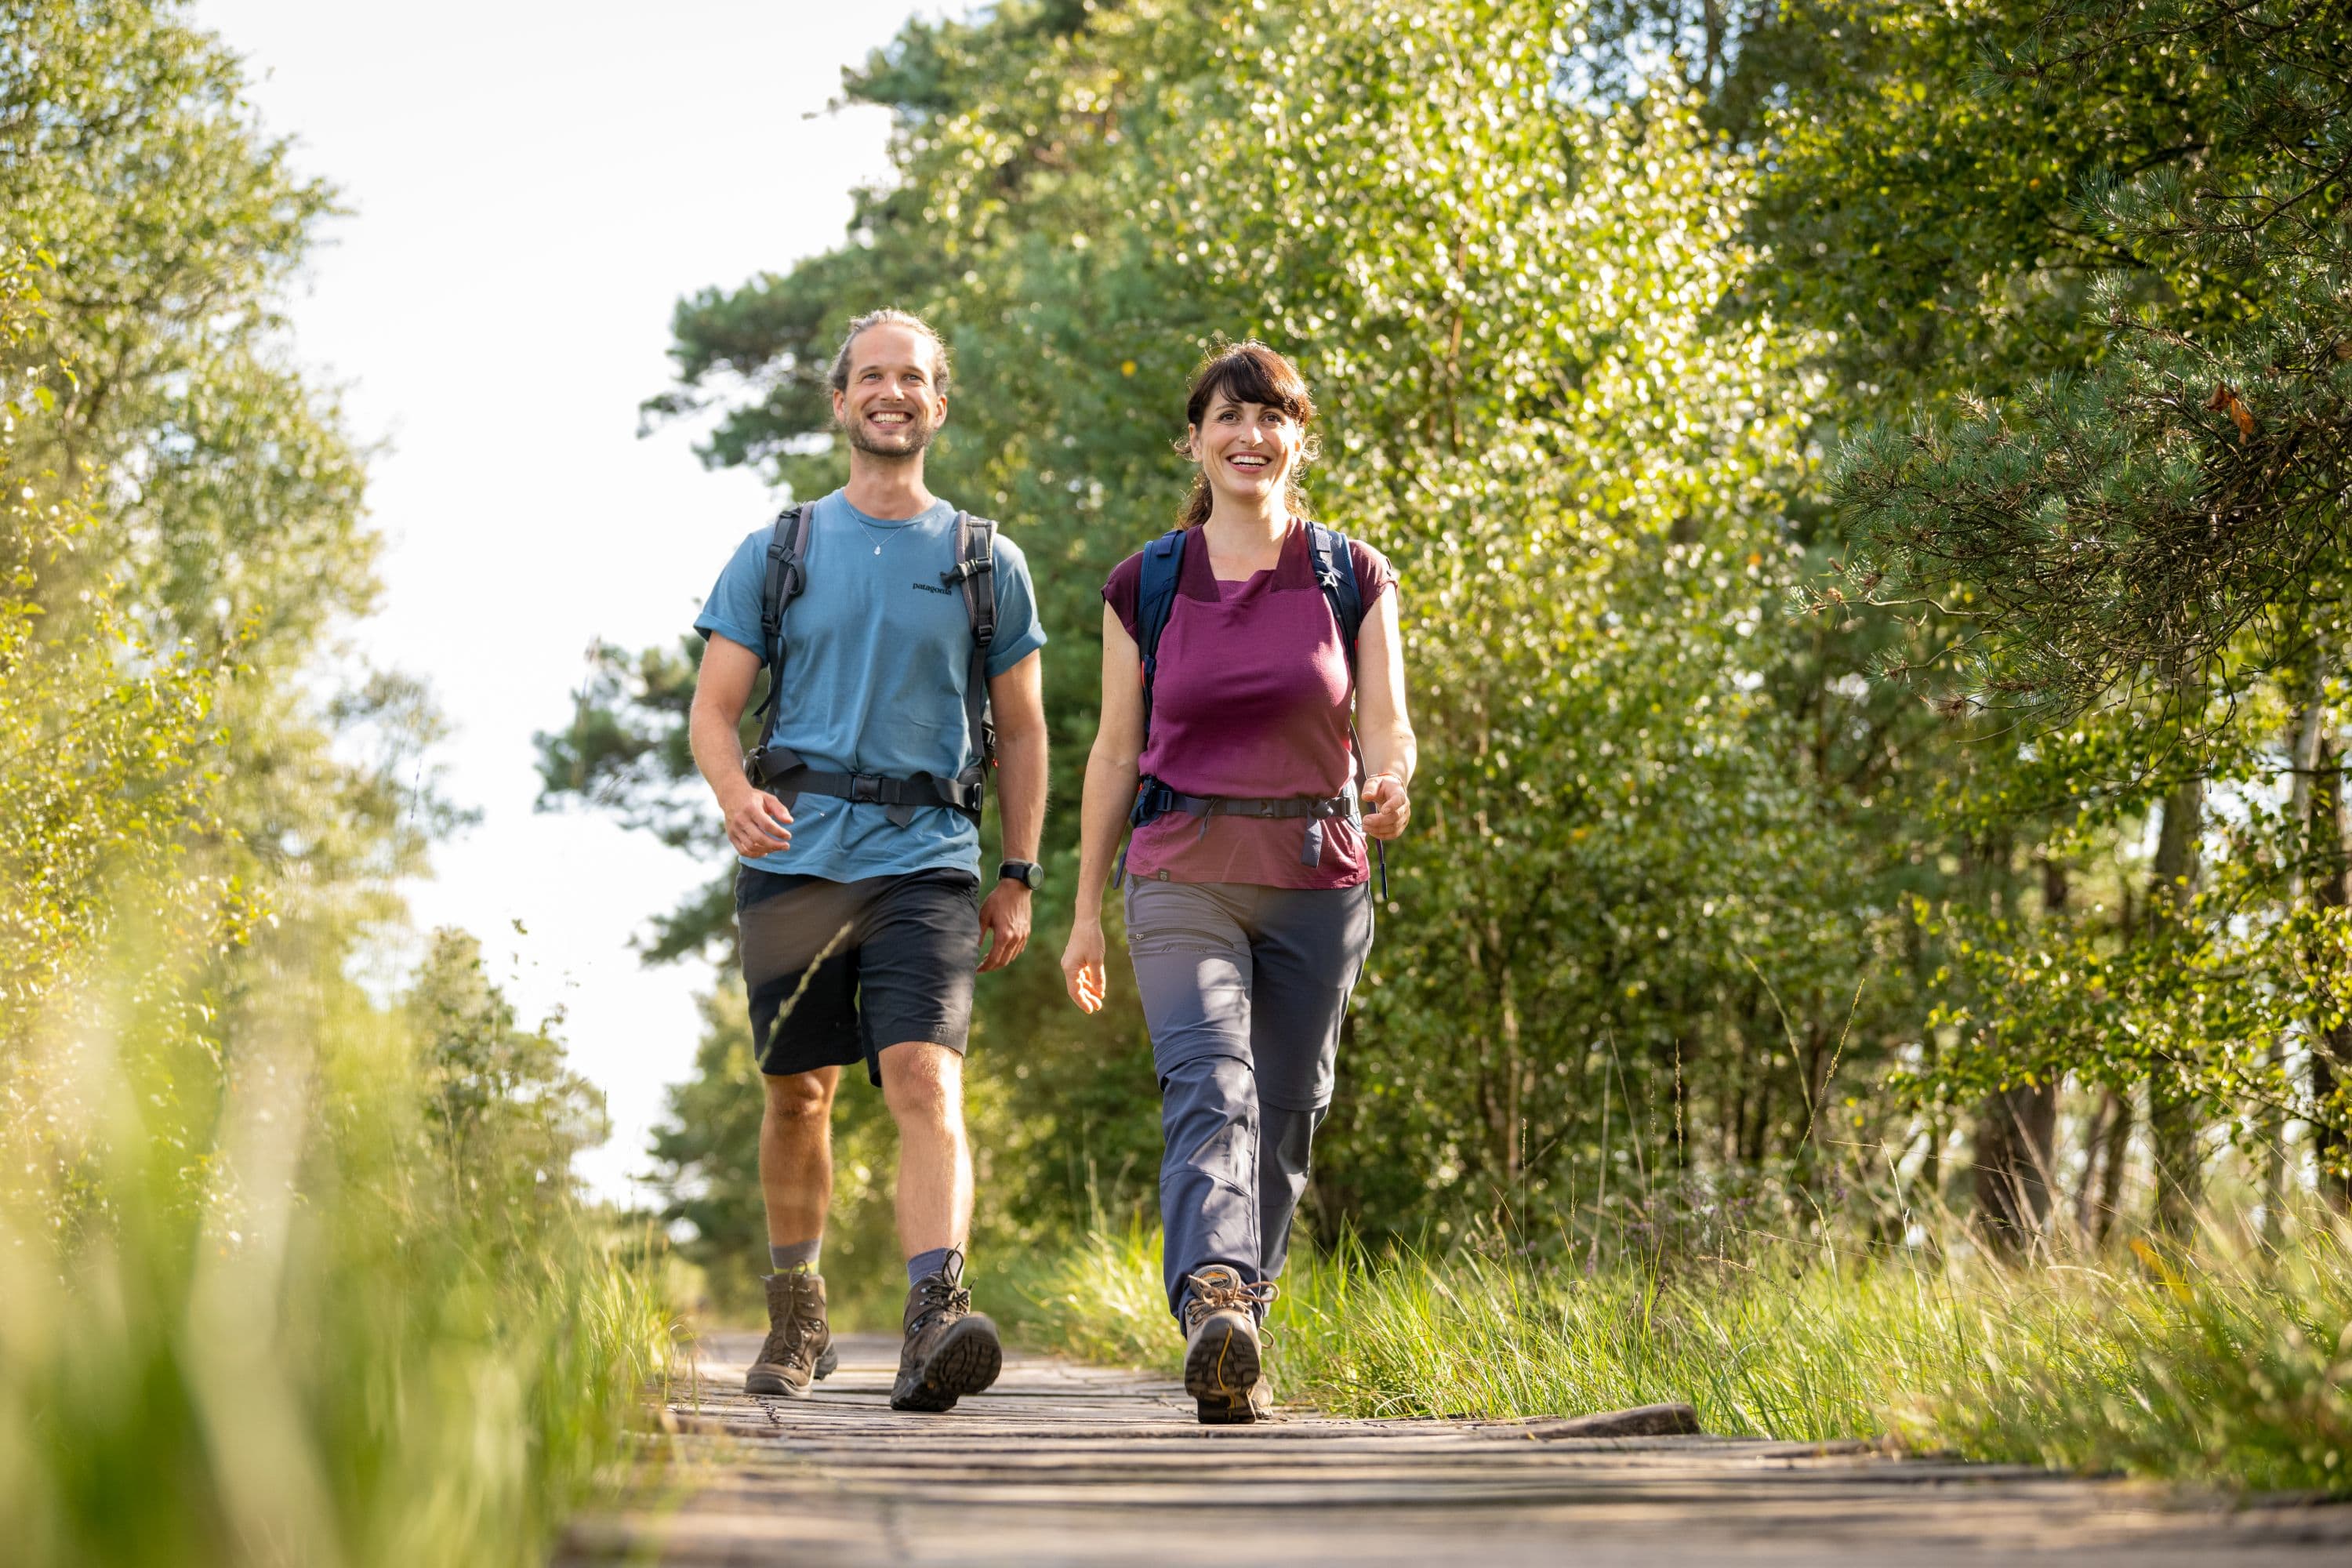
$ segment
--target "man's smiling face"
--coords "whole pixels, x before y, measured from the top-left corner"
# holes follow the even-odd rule
[[[856,449],[884,458],[908,458],[921,452],[943,423],[948,404],[937,388],[937,349],[929,336],[895,322],[884,322],[859,332],[851,348],[847,390],[834,394],[835,419]]]

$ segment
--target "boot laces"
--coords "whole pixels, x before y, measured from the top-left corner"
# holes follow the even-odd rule
[[[806,1352],[813,1355],[819,1337],[822,1317],[803,1301],[796,1301],[793,1314],[786,1326],[786,1331],[795,1350]]]
[[[971,1310],[971,1295],[969,1290],[941,1276],[930,1276],[920,1281],[918,1287],[921,1294],[921,1309],[917,1315],[914,1327],[919,1330],[941,1318],[952,1319],[965,1315]]]
[[[761,1361],[781,1362],[803,1351],[814,1355],[822,1320],[821,1314],[812,1310],[800,1292],[795,1292],[784,1321],[772,1326],[762,1350]]]
[[[1271,1280],[1232,1284],[1206,1279],[1197,1275],[1188,1275],[1185,1281],[1192,1290],[1185,1306],[1187,1328],[1197,1325],[1205,1315],[1220,1310],[1235,1310],[1255,1315],[1273,1302],[1279,1288]]]

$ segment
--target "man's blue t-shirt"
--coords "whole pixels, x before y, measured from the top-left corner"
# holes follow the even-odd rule
[[[955,510],[943,500],[911,520],[880,520],[859,514],[837,490],[813,504],[803,590],[783,615],[784,672],[773,738],[817,770],[904,777],[921,772],[953,778],[972,762],[964,703],[972,634],[962,591],[940,582],[957,564]],[[947,806],[919,807],[904,828],[889,822],[883,805],[803,793],[793,805],[792,846],[780,853],[742,861],[763,869],[842,881],[947,868],[978,871],[978,833],[971,819]],[[761,632],[761,604],[772,525],[747,535],[723,570],[694,626],[704,637],[719,636],[769,658]],[[1024,554],[1000,530],[993,547],[996,626],[986,673],[999,676],[1045,643]]]

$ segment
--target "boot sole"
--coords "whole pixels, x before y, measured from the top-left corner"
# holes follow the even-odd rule
[[[1271,1416],[1261,1416],[1244,1399],[1237,1405],[1229,1405],[1222,1401],[1202,1400],[1197,1401],[1197,1424],[1213,1426],[1257,1424],[1263,1420],[1270,1420]]]
[[[1188,1351],[1184,1370],[1185,1389],[1196,1399],[1201,1425],[1251,1425],[1258,1418],[1249,1404],[1249,1393],[1262,1372],[1259,1348],[1254,1338],[1230,1324],[1212,1325]]]
[[[894,1410],[937,1413],[950,1409],[961,1396],[983,1391],[993,1384],[1002,1370],[1002,1345],[992,1320],[975,1312],[956,1321],[920,1369],[916,1385],[902,1392],[894,1390],[891,1405]]]
[[[755,1369],[747,1374],[744,1392],[751,1394],[796,1398],[809,1397],[813,1390],[806,1384],[793,1384],[780,1374],[764,1373]],[[832,1374],[838,1368],[838,1355],[829,1343],[814,1366],[814,1380],[821,1380]]]

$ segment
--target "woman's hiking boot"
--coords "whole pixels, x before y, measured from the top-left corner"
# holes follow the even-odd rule
[[[813,1380],[826,1377],[838,1366],[827,1323],[824,1287],[820,1275],[798,1269],[764,1277],[770,1321],[769,1332],[745,1379],[747,1394],[806,1397]]]
[[[1186,1278],[1190,1289],[1182,1309],[1188,1336],[1183,1374],[1186,1389],[1196,1399],[1199,1422],[1205,1425],[1249,1424],[1272,1417],[1271,1390],[1263,1394],[1261,1343],[1256,1321],[1258,1312],[1273,1299],[1276,1288],[1271,1282],[1245,1283],[1230,1266],[1213,1265]]]
[[[970,1292],[961,1288],[962,1256],[951,1250],[942,1269],[918,1281],[910,1289],[904,1315],[905,1342],[890,1403],[895,1411],[943,1412],[952,1407],[961,1396],[983,1391],[994,1382],[1002,1367],[1002,1349],[996,1328],[988,1316],[971,1311]]]

